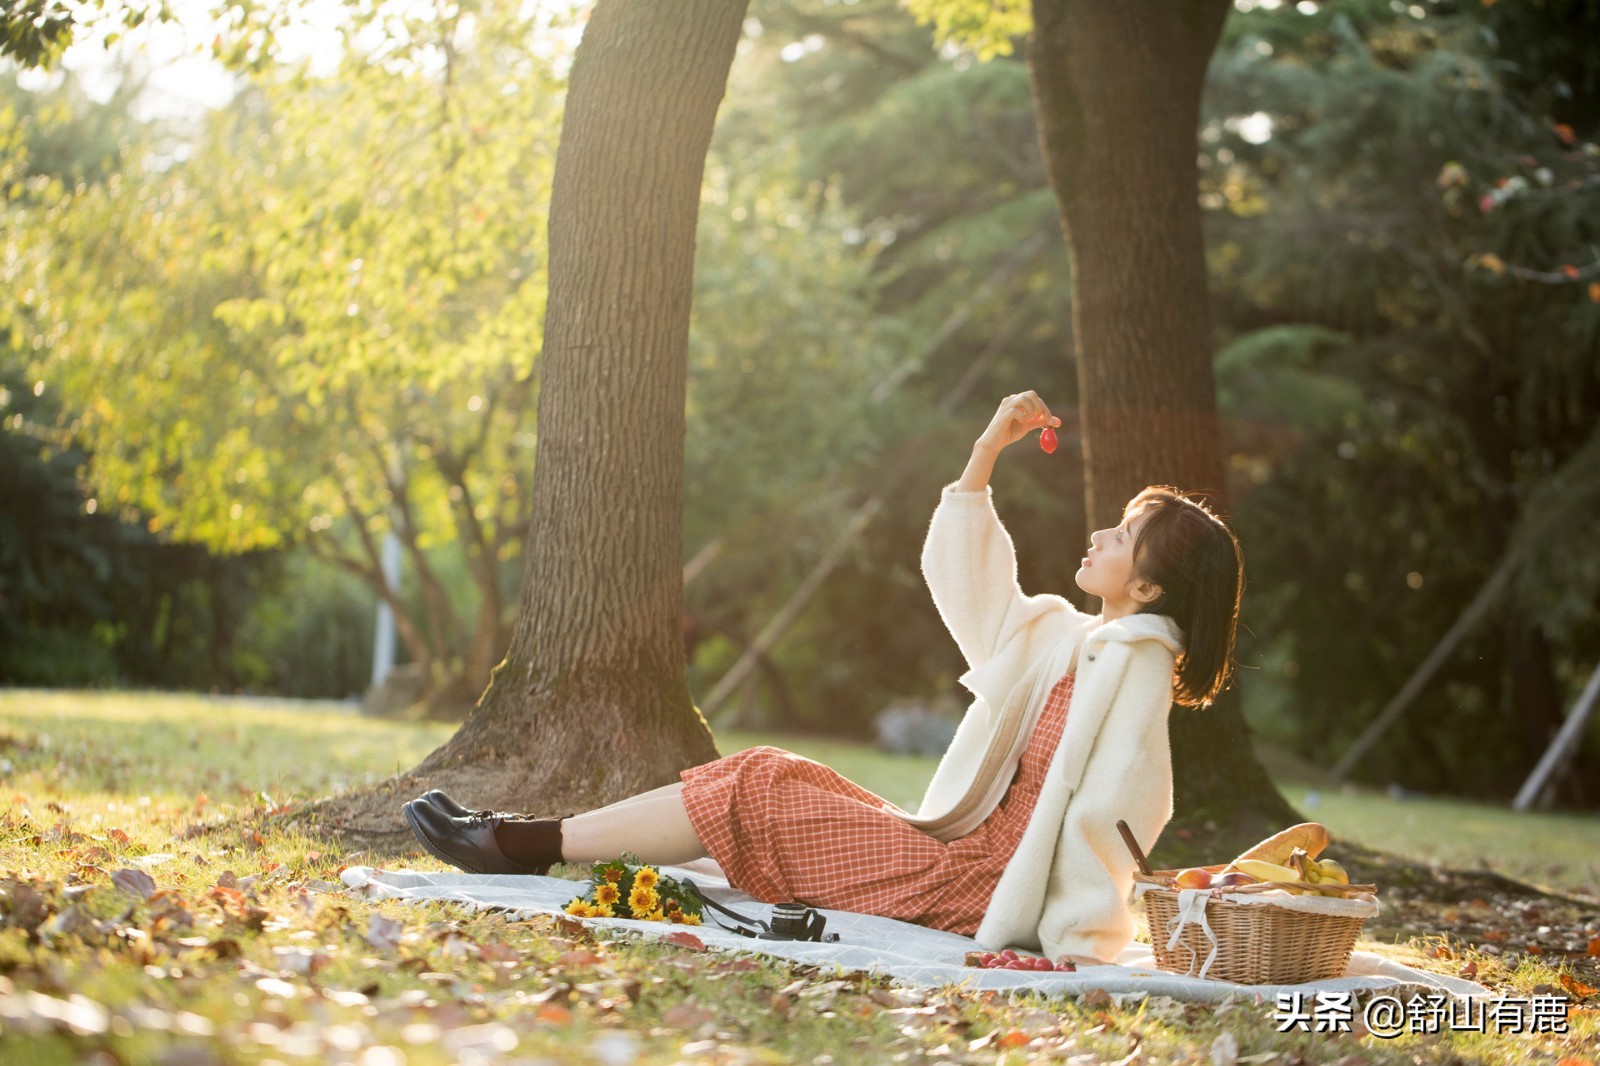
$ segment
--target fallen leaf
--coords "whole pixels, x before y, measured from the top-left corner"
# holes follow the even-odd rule
[[[669,934],[662,939],[666,942],[696,950],[705,950],[706,944],[698,937],[691,933],[680,931]]]
[[[1589,940],[1587,944],[1586,955],[1593,957],[1600,957],[1600,935]]]
[[[1019,1030],[1010,1030],[999,1036],[996,1041],[997,1045],[1006,1049],[1020,1048],[1030,1043],[1030,1037]]]
[[[579,949],[565,952],[557,960],[560,965],[567,967],[586,967],[595,965],[603,961],[602,957],[589,951]]]
[[[156,891],[155,883],[149,874],[138,868],[123,868],[111,872],[110,877],[113,883],[124,891],[141,899],[149,899]]]
[[[536,1015],[539,1020],[561,1025],[570,1024],[573,1019],[573,1012],[563,1005],[551,1003],[541,1005]]]
[[[1581,998],[1593,995],[1597,992],[1597,988],[1587,984],[1567,973],[1562,973],[1559,977],[1561,985],[1575,996]]]
[[[522,957],[520,952],[505,945],[491,941],[479,945],[480,957],[486,961],[493,962],[519,962]]]
[[[668,1009],[662,1016],[663,1024],[677,1028],[695,1028],[716,1018],[714,1013],[689,1002],[681,1002]]]
[[[54,912],[53,904],[43,895],[30,886],[19,881],[10,881],[8,891],[9,897],[7,923],[25,929],[31,930],[36,928]]]
[[[1476,977],[1478,969],[1477,959],[1467,961],[1458,972],[1458,976],[1469,979]]]
[[[1105,989],[1097,987],[1089,990],[1082,997],[1082,1003],[1087,1006],[1096,1007],[1105,1007],[1113,1005],[1112,997]]]
[[[398,946],[403,932],[403,923],[380,914],[372,914],[370,918],[365,938],[370,945],[381,950],[392,950]]]
[[[107,831],[107,836],[120,845],[126,846],[129,842],[129,838],[125,831],[118,828],[112,828]]]

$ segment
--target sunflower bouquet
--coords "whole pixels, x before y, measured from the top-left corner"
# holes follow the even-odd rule
[[[662,876],[655,868],[644,864],[633,853],[625,853],[618,859],[592,864],[588,891],[574,898],[564,908],[566,913],[578,917],[612,917],[693,925],[701,924],[701,903],[697,895],[675,879]]]

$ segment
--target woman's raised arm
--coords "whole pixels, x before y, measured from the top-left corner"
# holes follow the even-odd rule
[[[1000,451],[1026,435],[1031,428],[1060,424],[1033,392],[1007,397],[973,448],[971,459],[960,481],[945,487],[931,522],[921,557],[923,575],[939,612],[971,668],[977,668],[993,656],[1019,624],[1032,613],[1026,608],[1032,600],[1039,606],[1071,608],[1068,602],[1056,596],[1027,597],[1018,586],[1014,544],[994,510],[987,482]]]
[[[1048,407],[1032,390],[1007,397],[1000,405],[988,426],[975,443],[968,464],[956,486],[956,490],[965,492],[982,491],[987,485],[1000,452],[1035,428],[1060,426],[1060,419],[1051,415]]]

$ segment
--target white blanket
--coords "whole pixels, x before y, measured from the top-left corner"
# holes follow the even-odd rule
[[[1049,995],[1077,995],[1101,988],[1120,1004],[1129,997],[1161,995],[1192,1002],[1219,1002],[1232,995],[1263,1003],[1275,1003],[1278,991],[1351,991],[1404,989],[1401,999],[1417,991],[1460,997],[1489,996],[1486,987],[1463,979],[1416,970],[1370,952],[1354,951],[1345,976],[1297,985],[1251,985],[1170,974],[1155,968],[1149,944],[1130,943],[1113,964],[1082,966],[1075,972],[1033,972],[965,967],[965,954],[980,947],[969,937],[891,919],[844,911],[823,910],[827,932],[841,934],[838,943],[757,940],[715,927],[709,908],[705,923],[697,927],[622,919],[584,919],[591,927],[657,936],[690,930],[709,947],[761,953],[798,962],[880,974],[901,985],[929,987],[960,985],[978,989],[1033,989]],[[562,911],[567,902],[584,891],[587,883],[546,876],[443,873],[349,867],[340,875],[349,893],[367,899],[397,899],[409,902],[456,901],[471,910],[504,910],[519,918]],[[690,878],[713,900],[751,917],[769,919],[770,907],[733,888],[706,862],[660,868],[665,877]]]

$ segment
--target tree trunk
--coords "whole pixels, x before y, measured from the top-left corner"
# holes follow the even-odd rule
[[[1123,0],[1035,0],[1029,62],[1040,140],[1066,238],[1073,286],[1072,327],[1076,352],[1087,511],[1092,529],[1116,525],[1127,500],[1152,482],[1208,492],[1225,513],[1227,499],[1215,402],[1207,282],[1197,176],[1199,104],[1205,71],[1230,5],[1228,0],[1200,0],[1130,3]],[[1255,758],[1234,690],[1203,712],[1175,708],[1171,720],[1178,834],[1211,836],[1230,845],[1295,816]]]
[[[508,653],[460,731],[409,773],[390,780],[334,819],[348,839],[405,843],[399,803],[431,787],[444,787],[470,806],[562,815],[676,780],[679,769],[717,758],[715,744],[688,691],[682,637],[683,475],[688,332],[696,224],[706,154],[748,0],[688,0],[670,5],[600,0],[592,10],[573,63],[552,190],[549,236],[549,293],[540,366],[537,454],[520,610]]]

